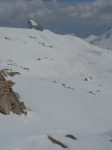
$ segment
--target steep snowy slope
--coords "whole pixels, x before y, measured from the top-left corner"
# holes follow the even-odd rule
[[[56,144],[54,144],[48,139],[47,135],[49,134],[64,143],[70,150],[101,150],[105,149],[112,150],[112,142],[110,141],[112,138],[112,116],[111,118],[112,110],[112,91],[112,55],[111,51],[106,51],[95,46],[89,44],[79,38],[68,35],[58,35],[49,31],[45,30],[43,32],[27,29],[5,28],[0,28],[0,69],[12,69],[13,71],[17,71],[21,74],[14,77],[7,77],[17,83],[14,86],[14,90],[19,93],[20,97],[26,104],[28,113],[27,116],[17,116],[12,114],[9,116],[0,115],[0,149],[3,150],[53,150],[61,150],[63,148]],[[78,140],[73,140],[64,136],[67,134],[72,134],[76,136]]]
[[[98,36],[91,35],[86,38],[85,40],[91,44],[99,46],[99,47],[112,50],[112,27],[110,27],[106,32]]]

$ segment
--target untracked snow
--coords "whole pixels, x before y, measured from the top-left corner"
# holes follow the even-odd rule
[[[0,115],[0,150],[62,150],[63,148],[56,144],[53,144],[48,138],[48,134],[61,141],[71,150],[111,150],[112,148],[112,106],[112,52],[89,44],[77,37],[69,35],[59,35],[46,30],[42,32],[31,29],[1,28],[0,29],[0,69],[12,69],[12,71],[17,71],[22,75],[17,75],[13,77],[7,77],[7,78],[16,82],[13,89],[19,94],[20,98],[24,102],[27,107],[27,116],[19,116],[12,114],[8,116]],[[66,134],[73,134],[77,139],[76,141],[66,137]]]

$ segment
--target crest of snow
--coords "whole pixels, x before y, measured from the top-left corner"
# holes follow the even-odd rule
[[[94,35],[89,35],[86,39],[87,42],[93,41],[97,39],[98,37]]]

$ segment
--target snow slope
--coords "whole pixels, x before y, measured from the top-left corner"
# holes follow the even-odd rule
[[[107,49],[112,50],[112,27],[110,27],[106,32],[98,36],[91,35],[89,36],[85,39],[88,43],[99,46],[99,47]]]
[[[7,77],[17,83],[14,86],[14,90],[19,93],[20,97],[26,104],[28,113],[27,116],[19,116],[12,114],[9,116],[0,115],[0,150],[51,150],[59,150],[64,149],[53,143],[47,138],[47,134],[50,134],[67,145],[69,150],[103,150],[105,149],[112,150],[112,142],[110,141],[112,138],[112,116],[111,118],[112,110],[112,91],[112,55],[111,51],[108,51],[89,44],[79,38],[69,35],[59,35],[46,30],[42,32],[28,29],[4,28],[0,28],[0,70],[5,68],[20,72],[21,75],[13,77]],[[65,137],[66,134],[74,134],[78,140],[73,140]]]

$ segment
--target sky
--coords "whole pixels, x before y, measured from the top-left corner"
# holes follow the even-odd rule
[[[34,19],[37,23],[41,25],[45,28],[57,33],[62,34],[74,34],[81,37],[84,37],[88,35],[93,34],[97,35],[103,33],[111,24],[112,26],[112,0],[0,0],[0,26],[17,27],[26,27],[27,25],[27,19],[30,18]]]

